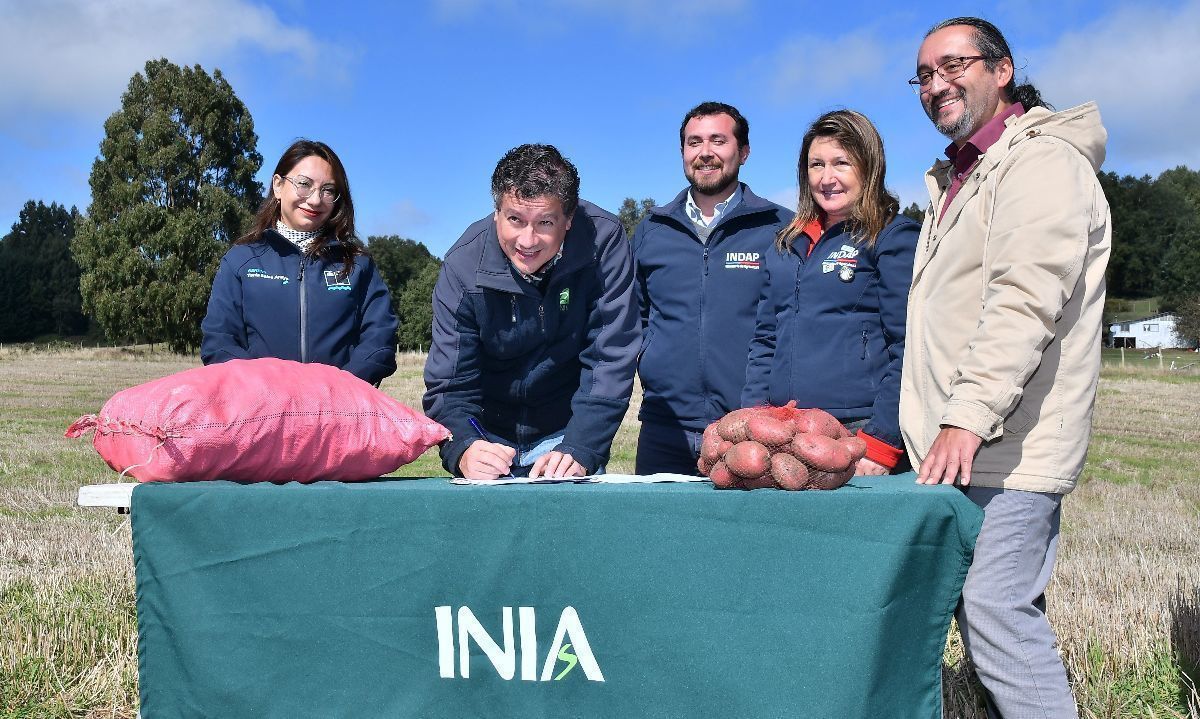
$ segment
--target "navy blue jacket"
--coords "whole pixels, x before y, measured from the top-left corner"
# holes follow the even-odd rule
[[[322,257],[305,257],[298,247],[270,228],[256,242],[234,245],[223,257],[215,277],[202,330],[201,358],[205,365],[231,360],[267,357],[332,365],[348,371],[373,385],[395,372],[396,317],[391,308],[390,294],[371,258],[359,254],[347,279],[340,279],[344,264],[337,244],[330,245]]]
[[[666,205],[652,209],[635,230],[632,243],[636,263],[643,333],[638,369],[644,394],[639,419],[698,431],[738,406],[745,379],[748,346],[752,336],[763,277],[762,262],[778,231],[792,220],[793,213],[759,197],[742,184],[743,201],[715,224],[706,244],[701,242],[685,210],[687,189]]]
[[[840,222],[827,230],[807,258],[807,237],[802,235],[787,254],[771,249],[765,263],[766,275],[750,357],[742,406],[781,405],[794,398],[800,407],[821,407],[843,422],[869,419],[861,431],[896,448],[903,448],[898,419],[900,376],[903,360],[908,291],[911,283],[913,260],[920,225],[900,215],[883,229],[872,249],[855,242]]]
[[[587,202],[580,202],[564,241],[562,257],[550,271],[542,292],[519,276],[499,246],[493,216],[474,222],[446,254],[433,295],[433,340],[425,368],[424,412],[451,430],[453,437],[441,446],[443,466],[456,475],[462,454],[479,436],[468,422],[474,416],[488,432],[521,446],[565,429],[565,438],[556,450],[569,454],[590,472],[605,464],[631,395],[639,335],[631,253],[621,225],[613,215]]]

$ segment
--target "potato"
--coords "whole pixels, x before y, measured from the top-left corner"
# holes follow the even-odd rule
[[[701,456],[710,460],[710,464],[721,458],[723,455],[724,451],[720,449],[720,445],[725,442],[716,431],[716,423],[712,423],[704,432],[702,436],[701,451]]]
[[[851,463],[850,454],[847,448],[831,437],[815,433],[797,433],[787,451],[813,469],[837,472],[847,469]]]
[[[770,452],[765,446],[758,442],[751,440],[746,440],[735,444],[725,455],[724,460],[730,471],[743,479],[760,477],[768,472]]]
[[[743,479],[739,485],[746,490],[765,488],[774,488],[776,484],[770,472],[768,472],[759,477]]]
[[[786,490],[801,490],[805,488],[809,480],[809,470],[799,459],[785,452],[779,452],[771,456],[770,460],[771,470],[776,486]]]
[[[713,466],[708,475],[716,488],[732,488],[738,480],[729,470],[724,461],[718,461]]]
[[[845,428],[837,419],[822,409],[806,409],[803,415],[792,421],[797,432],[805,432],[822,435],[836,439],[849,436],[849,432]]]
[[[783,446],[791,441],[794,431],[790,423],[776,418],[766,413],[762,413],[750,418],[747,423],[747,433],[749,438],[771,448]]]
[[[807,489],[827,490],[836,489],[846,484],[853,475],[853,468],[848,468],[839,472],[835,472],[819,471],[811,473]]]
[[[730,412],[717,423],[717,433],[724,439],[734,443],[738,443],[747,439],[747,422],[757,411],[748,407]]]
[[[710,459],[702,454],[698,459],[697,464],[697,468],[704,476],[709,476],[713,467],[718,459]]]
[[[861,437],[851,435],[838,441],[847,449],[851,457],[851,463],[856,463],[865,456],[867,447],[866,443]]]

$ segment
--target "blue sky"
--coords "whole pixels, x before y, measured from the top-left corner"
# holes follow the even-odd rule
[[[219,0],[180,2],[161,0],[0,0],[0,234],[8,231],[26,200],[56,201],[85,211],[90,201],[88,178],[107,116],[116,110],[131,75],[153,57],[222,70],[254,118],[264,165],[259,179],[265,183],[282,149],[300,135],[326,141],[340,154],[349,171],[362,235],[398,234],[421,241],[440,256],[468,224],[490,212],[489,175],[504,150],[527,141],[554,143],[580,168],[583,196],[614,212],[626,195],[666,202],[684,186],[677,136],[681,116],[699,101],[714,99],[736,104],[750,121],[752,154],[741,175],[757,194],[794,206],[796,155],[803,130],[820,112],[841,106],[861,110],[874,120],[886,140],[889,184],[905,205],[921,199],[921,175],[947,143],[931,126],[905,81],[913,74],[916,49],[926,28],[950,14],[978,14],[998,24],[1008,37],[1018,66],[1059,109],[1097,99],[1110,134],[1106,170],[1151,175],[1182,163],[1200,170],[1200,145],[1195,128],[1200,111],[1200,2],[1025,1],[943,4],[876,2],[757,2],[753,0],[440,0],[404,3]]]

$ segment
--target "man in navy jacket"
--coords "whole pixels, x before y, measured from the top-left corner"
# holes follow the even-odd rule
[[[724,103],[704,102],[687,113],[679,130],[684,172],[690,184],[670,204],[653,208],[636,229],[632,241],[636,265],[643,335],[638,371],[643,388],[636,470],[640,475],[661,472],[696,474],[701,433],[707,425],[739,406],[762,281],[761,265],[779,230],[790,222],[793,213],[755,195],[737,178],[750,152],[747,122],[737,109]]]
[[[618,218],[578,197],[579,179],[575,167],[551,145],[523,145],[509,151],[498,164],[491,180],[496,213],[471,225],[447,253],[433,295],[433,341],[425,369],[424,412],[451,430],[453,437],[441,445],[442,464],[454,475],[491,480],[509,474],[555,477],[581,475],[602,470],[631,396],[639,334],[631,252]]]

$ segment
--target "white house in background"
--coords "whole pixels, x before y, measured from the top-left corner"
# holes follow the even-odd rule
[[[1114,347],[1138,348],[1142,349],[1157,348],[1195,348],[1195,342],[1181,337],[1175,332],[1176,315],[1168,313],[1162,313],[1149,317],[1110,324],[1109,327]]]

